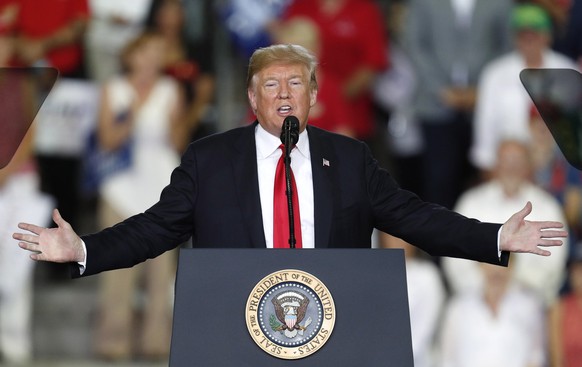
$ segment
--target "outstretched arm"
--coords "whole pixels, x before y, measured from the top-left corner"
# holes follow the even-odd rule
[[[77,262],[84,262],[86,257],[82,241],[72,228],[69,223],[64,220],[56,208],[53,212],[53,221],[57,224],[57,228],[44,228],[33,224],[21,223],[17,227],[31,233],[14,233],[13,238],[20,241],[18,244],[22,249],[32,252],[29,258],[39,261],[47,261],[60,263]]]
[[[532,205],[529,201],[524,208],[510,217],[508,221],[502,226],[500,235],[499,248],[502,251],[514,252],[531,253],[543,256],[550,256],[551,252],[540,247],[562,246],[563,241],[557,238],[563,238],[567,237],[567,231],[558,229],[563,228],[563,224],[559,222],[549,221],[528,221],[524,218],[532,212]]]

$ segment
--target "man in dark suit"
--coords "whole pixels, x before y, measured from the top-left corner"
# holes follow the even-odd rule
[[[363,143],[315,128],[307,126],[308,114],[317,98],[316,59],[302,47],[291,45],[277,45],[257,50],[250,59],[247,82],[249,102],[258,119],[254,124],[215,135],[191,144],[172,175],[171,182],[163,191],[159,202],[145,212],[95,234],[79,237],[55,209],[53,218],[58,227],[49,229],[23,223],[18,227],[31,233],[14,233],[20,247],[33,252],[30,257],[35,260],[73,263],[74,276],[95,274],[102,271],[132,266],[174,248],[191,237],[194,247],[279,247],[272,235],[278,223],[273,212],[273,185],[277,162],[282,153],[279,148],[282,123],[287,116],[294,115],[300,121],[299,139],[291,154],[291,164],[297,184],[300,224],[297,229],[301,234],[303,247],[370,247],[372,229],[376,228],[401,238],[434,255],[460,257],[502,265],[507,265],[509,251],[529,252],[547,256],[551,253],[538,246],[560,246],[562,241],[554,238],[567,236],[559,222],[531,222],[524,219],[531,210],[530,202],[504,224],[482,223],[459,215],[439,206],[421,201],[416,195],[399,188],[386,170],[380,168]]]

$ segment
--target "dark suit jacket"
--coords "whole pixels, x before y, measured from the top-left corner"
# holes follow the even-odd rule
[[[163,191],[159,202],[144,213],[130,218],[113,227],[83,238],[87,247],[87,266],[84,276],[116,268],[129,267],[165,252],[192,238],[193,247],[265,248],[265,244],[258,184],[255,138],[255,124],[208,137],[191,144],[182,158],[180,166],[172,173],[171,182]],[[370,248],[373,227],[406,240],[433,255],[460,257],[498,264],[507,264],[509,255],[505,254],[500,261],[497,252],[497,235],[500,225],[472,220],[438,206],[423,202],[414,194],[399,188],[387,171],[379,167],[366,145],[358,141],[308,126],[311,155],[314,192],[315,247],[320,248]],[[325,158],[330,165],[322,164]]]

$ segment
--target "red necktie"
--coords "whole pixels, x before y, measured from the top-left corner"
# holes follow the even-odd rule
[[[275,175],[274,194],[274,208],[273,215],[274,219],[273,228],[273,248],[289,248],[289,219],[286,192],[285,165],[284,163],[285,149],[284,145],[279,146],[282,151],[282,154],[278,162]],[[301,226],[298,197],[296,185],[293,173],[291,172],[291,181],[294,223],[296,242],[296,248],[302,248]]]

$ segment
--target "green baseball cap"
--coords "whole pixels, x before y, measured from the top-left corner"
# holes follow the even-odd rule
[[[539,31],[550,31],[552,28],[551,20],[547,12],[542,8],[536,5],[530,4],[522,4],[514,7],[512,15],[512,25],[514,30],[526,30],[524,29]]]

